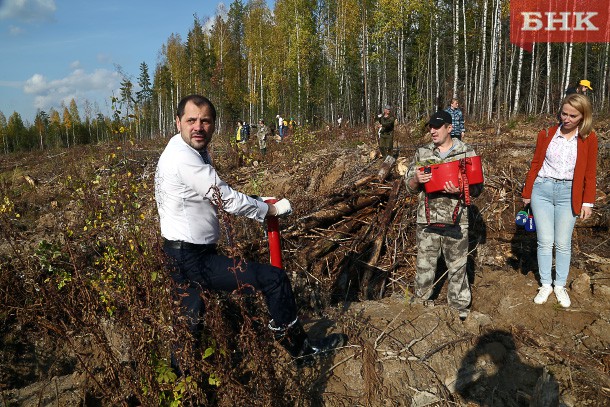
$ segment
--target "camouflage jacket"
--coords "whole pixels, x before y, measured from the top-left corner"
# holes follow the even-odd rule
[[[390,134],[393,132],[395,124],[396,118],[391,114],[387,117],[382,114],[378,115],[377,120],[380,124],[381,125],[381,129],[380,133],[383,134]]]
[[[445,159],[441,159],[438,150],[432,142],[417,149],[413,160],[405,176],[405,180],[407,192],[412,195],[417,194],[419,199],[416,222],[419,224],[427,224],[425,205],[425,201],[426,193],[422,184],[418,189],[414,190],[409,187],[408,180],[414,176],[416,170],[425,165],[454,161],[462,158],[476,155],[474,149],[458,139],[453,138],[454,147]],[[458,195],[450,194],[440,192],[428,194],[428,200],[430,211],[430,223],[442,223],[449,224],[453,223],[453,213],[459,201]],[[464,225],[468,225],[468,207],[461,205],[458,216],[459,224]],[[483,184],[479,184],[470,186],[470,194],[473,198],[477,196],[482,192]]]

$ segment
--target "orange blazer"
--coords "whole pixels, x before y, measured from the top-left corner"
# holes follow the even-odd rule
[[[598,153],[598,140],[596,134],[592,131],[584,141],[579,135],[577,142],[577,157],[574,171],[572,189],[572,210],[575,215],[580,214],[583,202],[592,204],[595,202],[596,184],[597,157]],[[547,149],[557,129],[557,125],[547,130],[540,131],[538,135],[534,154],[522,193],[522,197],[527,199],[531,198],[533,184],[543,164]]]

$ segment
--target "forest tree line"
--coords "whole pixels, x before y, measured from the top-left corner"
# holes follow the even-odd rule
[[[147,138],[174,133],[175,106],[181,97],[191,93],[207,95],[218,107],[218,130],[232,129],[236,120],[255,122],[260,118],[270,121],[278,114],[293,118],[301,125],[321,126],[335,123],[338,117],[353,125],[369,125],[384,104],[392,104],[400,122],[421,120],[437,108],[447,106],[451,97],[458,97],[468,120],[488,122],[508,120],[517,115],[551,114],[557,110],[567,88],[582,79],[590,79],[594,91],[591,95],[596,112],[607,111],[609,102],[608,79],[609,43],[537,43],[530,52],[510,44],[509,0],[276,0],[272,11],[264,0],[234,0],[225,14],[202,20],[196,15],[185,39],[175,33],[161,46],[160,57],[152,75],[144,61],[136,78],[123,73],[120,94],[112,97],[112,114],[105,116],[85,102],[84,112],[80,112],[75,101],[57,110],[38,111],[33,124],[25,123],[16,111],[8,118],[0,111],[0,134],[3,152],[60,147],[119,138]]]

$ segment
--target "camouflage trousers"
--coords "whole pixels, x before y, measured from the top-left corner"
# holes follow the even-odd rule
[[[383,157],[390,155],[393,153],[393,134],[391,133],[381,133],[379,137],[379,145],[380,151]]]
[[[417,271],[415,281],[415,295],[421,299],[429,300],[434,291],[438,259],[443,255],[447,268],[447,279],[448,283],[447,296],[448,304],[452,307],[459,310],[467,309],[471,302],[471,292],[466,270],[468,247],[468,225],[460,225],[460,233],[452,234],[444,232],[431,232],[426,229],[426,225],[417,224],[416,233],[417,246],[418,250],[416,263]]]

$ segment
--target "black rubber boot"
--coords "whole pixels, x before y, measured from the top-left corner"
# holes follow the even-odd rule
[[[347,335],[343,334],[331,334],[325,337],[318,339],[313,339],[309,338],[300,322],[296,321],[293,325],[286,329],[282,330],[274,330],[275,339],[284,347],[295,360],[298,367],[312,364],[316,357],[329,355],[336,349],[343,346],[347,343]]]
[[[270,326],[274,333],[274,337],[288,352],[293,358],[299,357],[302,348],[307,339],[307,335],[299,321],[295,321],[293,325],[288,328],[283,329]]]

